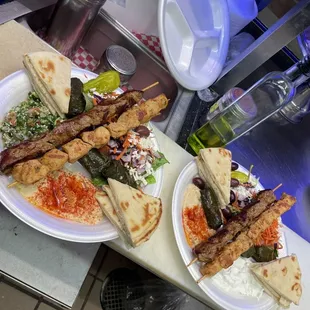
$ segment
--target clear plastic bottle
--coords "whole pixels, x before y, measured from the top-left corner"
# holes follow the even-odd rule
[[[188,138],[188,142],[194,151],[198,153],[200,149],[207,147],[216,147],[223,146],[235,140],[246,133],[281,109],[293,99],[297,86],[304,82],[308,78],[307,75],[310,70],[310,57],[307,57],[302,60],[284,72],[272,72],[268,74],[260,80],[238,98],[234,101],[228,104],[222,103],[225,108],[214,115],[211,119]],[[246,110],[246,114],[242,113],[235,113],[244,106],[244,102],[248,102],[248,106]]]

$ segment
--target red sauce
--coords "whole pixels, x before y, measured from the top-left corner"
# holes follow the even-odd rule
[[[59,217],[69,219],[78,220],[83,218],[83,222],[93,223],[95,219],[92,217],[100,207],[95,197],[96,189],[87,178],[83,177],[82,175],[69,173],[69,172],[62,171],[56,176],[48,176],[42,184],[38,188],[35,194],[29,199],[31,203],[48,212]]]
[[[195,206],[191,207],[187,207],[183,209],[183,227],[189,246],[192,247],[201,242],[202,241],[206,240],[209,236],[208,226],[207,223],[203,209],[199,206]]]

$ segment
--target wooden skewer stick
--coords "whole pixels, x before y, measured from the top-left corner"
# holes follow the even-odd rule
[[[158,81],[142,89],[143,93],[144,92],[158,85],[160,83]]]
[[[283,184],[281,182],[279,185],[275,187],[272,191],[274,192],[280,188]]]
[[[11,188],[17,185],[18,183],[19,182],[15,181],[11,183],[7,186],[7,188]]]
[[[197,283],[198,284],[202,281],[207,278],[207,275],[205,275],[203,276],[195,282]]]
[[[251,165],[248,173],[248,181],[250,181],[252,170],[254,166],[255,165]]]
[[[186,266],[189,267],[197,261],[198,261],[198,258],[197,257],[191,260],[191,262]]]

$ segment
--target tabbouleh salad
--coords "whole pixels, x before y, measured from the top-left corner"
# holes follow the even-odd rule
[[[35,92],[29,92],[27,99],[17,106],[12,109],[8,112],[0,126],[0,131],[2,135],[4,147],[6,148],[14,145],[25,140],[36,137],[45,132],[52,130],[55,126],[59,118],[57,115],[53,115],[47,107],[42,102],[38,96]]]

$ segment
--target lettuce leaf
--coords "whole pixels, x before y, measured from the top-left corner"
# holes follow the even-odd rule
[[[154,163],[153,161],[152,167],[154,171],[158,170],[160,167],[167,163],[169,163],[169,162],[165,157],[163,153],[159,152],[157,153],[159,153],[161,157],[159,158],[155,158]]]
[[[88,111],[94,107],[94,105],[92,99],[93,98],[90,98],[87,94],[83,93],[83,95],[85,99],[86,102],[85,111]]]
[[[154,176],[152,175],[150,175],[146,177],[145,180],[146,180],[148,184],[155,184],[156,182],[156,180]]]
[[[103,177],[95,177],[97,178],[92,178],[92,184],[98,187],[100,187],[104,185],[107,185],[108,184],[107,180]]]

